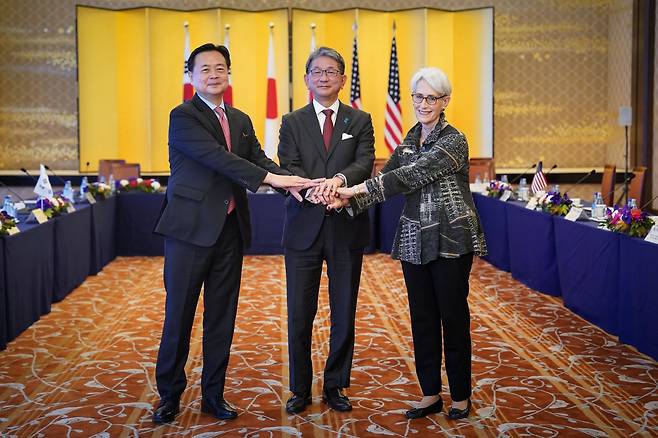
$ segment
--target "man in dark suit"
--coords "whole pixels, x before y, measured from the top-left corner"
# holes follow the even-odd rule
[[[327,263],[331,324],[329,352],[324,371],[323,400],[335,411],[349,411],[353,407],[341,389],[349,387],[354,343],[354,321],[364,247],[369,243],[369,220],[367,212],[352,219],[347,213],[326,209],[322,202],[330,202],[338,187],[358,184],[370,177],[374,160],[374,140],[371,115],[341,103],[338,96],[346,81],[344,59],[335,49],[321,47],[310,54],[306,64],[305,81],[314,98],[312,103],[285,116],[282,122],[278,152],[281,166],[296,175],[308,178],[326,178],[325,184],[307,191],[304,203],[288,198],[283,240],[287,285],[289,363],[291,396],[286,405],[287,412],[293,414],[303,411],[311,401],[311,390],[313,374],[311,356],[312,327],[316,312],[323,261]]]
[[[174,108],[170,114],[169,137],[169,158],[171,174],[167,188],[166,201],[154,231],[165,236],[164,278],[166,293],[165,318],[156,368],[157,385],[161,400],[153,415],[154,423],[172,422],[179,410],[179,400],[187,382],[184,368],[188,356],[191,331],[200,291],[204,286],[202,398],[201,410],[220,419],[234,419],[238,414],[223,398],[225,378],[236,315],[244,248],[250,245],[250,218],[245,187],[255,192],[261,183],[288,189],[299,197],[298,190],[308,185],[306,179],[290,175],[265,156],[255,135],[250,118],[244,113],[223,103],[223,94],[227,87],[230,64],[228,48],[208,43],[195,49],[188,58],[188,69],[196,93],[192,99]]]

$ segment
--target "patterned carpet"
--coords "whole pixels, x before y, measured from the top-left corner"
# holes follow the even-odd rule
[[[158,399],[153,377],[162,319],[164,295],[161,278],[162,258],[120,258],[85,283],[0,353],[0,436],[197,436],[304,436],[325,437],[400,436],[423,437],[430,434],[448,436],[605,437],[658,436],[658,364],[571,313],[557,299],[534,292],[479,259],[472,272],[470,303],[472,312],[474,412],[468,420],[449,421],[444,413],[409,422],[402,415],[421,394],[415,378],[406,296],[399,264],[385,255],[370,255],[365,258],[357,315],[356,347],[351,388],[347,391],[355,410],[346,414],[330,411],[320,400],[321,376],[328,343],[328,307],[325,282],[314,334],[315,387],[313,405],[301,415],[287,416],[282,406],[288,397],[285,293],[283,257],[246,257],[236,331],[228,374],[226,398],[239,409],[240,417],[227,423],[200,413],[201,312],[199,308],[188,367],[190,385],[182,398],[182,412],[171,425],[156,427],[151,423],[152,408]],[[446,389],[443,398],[450,404]]]

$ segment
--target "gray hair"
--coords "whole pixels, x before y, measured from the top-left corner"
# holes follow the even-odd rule
[[[338,51],[332,48],[322,46],[314,50],[309,56],[306,63],[306,73],[308,74],[310,70],[310,66],[312,62],[316,59],[320,57],[326,57],[330,58],[334,60],[338,63],[340,73],[342,76],[345,72],[345,62],[343,58]]]
[[[450,95],[452,91],[451,85],[445,73],[440,69],[436,67],[425,67],[418,70],[413,76],[411,80],[411,92],[415,94],[417,85],[420,80],[425,80],[430,86],[435,91],[440,95]]]

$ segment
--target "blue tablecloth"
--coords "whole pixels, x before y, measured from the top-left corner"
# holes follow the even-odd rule
[[[4,350],[6,348],[7,338],[6,309],[6,299],[5,276],[5,271],[6,269],[4,261],[4,256],[5,240],[3,236],[0,240],[0,350]]]
[[[561,295],[557,264],[553,219],[551,215],[526,209],[521,203],[507,203],[507,222],[510,265],[512,276],[533,289],[551,295],[557,296]]]
[[[397,228],[405,203],[405,197],[402,195],[397,195],[380,204],[378,214],[379,220],[378,239],[380,252],[390,253]]]
[[[136,255],[151,256],[162,256],[164,252],[164,236],[152,233],[164,200],[164,194],[130,193],[117,194],[116,237],[116,253],[120,256],[132,256]]]
[[[39,319],[42,314],[46,314],[50,312],[53,294],[54,272],[54,221],[49,221],[43,224],[19,224],[20,233],[4,237],[5,249],[4,253],[5,263],[6,324],[7,341],[11,341],[33,323]]]
[[[508,238],[507,213],[507,205],[499,200],[485,195],[474,193],[473,198],[480,217],[487,244],[488,254],[483,259],[500,269],[509,272],[510,270],[510,262]]]
[[[621,341],[635,346],[638,350],[647,354],[658,360],[658,245],[622,235],[619,238],[619,260],[621,261],[619,275],[619,281],[618,328],[619,336]]]
[[[54,225],[54,271],[53,302],[62,301],[66,296],[83,282],[90,273],[90,260],[89,255],[91,251],[91,214],[92,210],[88,204],[76,205],[77,211],[53,219]]]
[[[91,255],[90,274],[94,275],[101,271],[101,269],[116,257],[115,241],[116,237],[115,229],[116,219],[116,207],[117,205],[116,196],[104,200],[100,200],[91,206],[92,213],[91,228]]]
[[[561,217],[553,217],[554,223],[556,253],[561,290],[564,304],[576,313],[612,334],[617,334],[617,318],[619,270],[619,235],[605,230],[598,230],[594,222],[571,222]]]
[[[116,251],[119,256],[162,256],[164,252],[163,237],[152,232],[164,199],[164,194],[122,193],[117,196],[116,237]],[[246,250],[246,254],[255,255],[283,254],[283,249],[281,245],[285,216],[285,197],[277,192],[268,193],[264,192],[248,193],[252,233],[252,243],[250,248]],[[371,236],[371,244],[364,252],[374,252],[376,248],[375,234],[377,229],[375,209],[370,210]]]

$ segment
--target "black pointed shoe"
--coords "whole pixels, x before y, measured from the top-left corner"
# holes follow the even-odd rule
[[[175,417],[179,412],[179,400],[170,398],[162,398],[160,401],[158,406],[153,413],[152,421],[156,424],[160,424],[169,423],[173,421]]]
[[[428,415],[437,413],[441,412],[443,406],[443,402],[440,397],[437,401],[425,407],[414,408],[406,411],[405,416],[409,419],[415,419],[422,418]]]
[[[346,412],[352,410],[352,406],[350,402],[348,397],[342,394],[340,388],[324,388],[323,391],[323,402],[327,403],[331,409],[341,412]]]
[[[218,419],[223,420],[235,419],[238,415],[236,410],[231,406],[222,398],[215,398],[213,399],[203,399],[201,405],[201,412],[211,415]]]
[[[311,404],[312,400],[310,395],[304,395],[293,393],[286,403],[286,407],[285,408],[287,413],[293,415],[301,412],[305,410],[307,406]]]
[[[448,418],[452,420],[454,420],[466,418],[469,416],[472,405],[470,399],[468,399],[467,406],[466,408],[462,409],[453,408],[451,407],[448,412]]]

